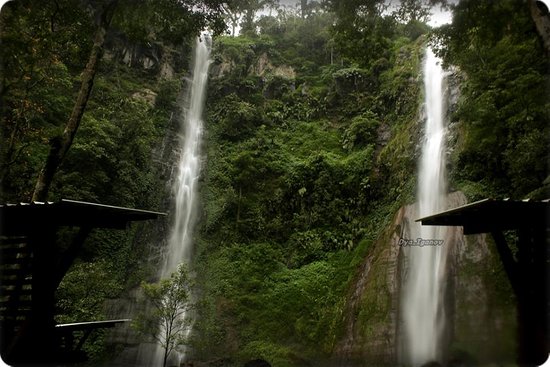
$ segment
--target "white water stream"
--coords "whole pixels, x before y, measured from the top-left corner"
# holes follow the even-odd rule
[[[450,244],[444,242],[440,245],[432,246],[418,246],[408,246],[404,248],[408,264],[404,281],[401,305],[401,311],[403,323],[403,337],[402,362],[406,365],[416,367],[430,361],[442,362],[445,339],[444,335],[446,318],[445,313],[444,300],[447,260]],[[427,49],[423,68],[424,80],[426,122],[418,177],[417,212],[419,218],[440,212],[446,209],[446,196],[447,188],[445,162],[445,123],[444,119],[445,99],[444,89],[445,73],[441,66],[441,60],[434,55],[431,49]],[[411,240],[445,240],[446,227],[420,226],[416,222],[410,232]]]
[[[173,181],[172,187],[174,198],[173,224],[167,248],[164,254],[164,263],[159,273],[161,278],[169,278],[172,273],[176,271],[181,263],[190,264],[192,255],[193,243],[193,232],[197,214],[197,189],[201,167],[201,146],[203,127],[203,113],[210,60],[210,41],[209,36],[203,35],[202,39],[196,39],[192,79],[189,80],[188,95],[186,99],[178,139],[178,157],[176,177]],[[169,357],[170,364],[180,365],[185,357],[185,350],[174,350]],[[164,349],[158,344],[153,357],[153,365],[162,365]],[[185,338],[191,330],[187,328]],[[165,329],[161,328],[160,333],[164,333]],[[184,314],[184,318],[190,315]]]
[[[196,220],[197,188],[200,173],[201,153],[201,140],[203,129],[203,122],[202,118],[208,74],[210,50],[207,37],[203,37],[203,40],[196,40],[193,73],[190,86],[187,104],[184,114],[185,118],[179,134],[179,160],[177,164],[177,176],[173,183],[173,191],[175,200],[173,226],[163,267],[160,275],[167,278],[182,262],[187,264],[191,260],[192,240],[195,218]]]

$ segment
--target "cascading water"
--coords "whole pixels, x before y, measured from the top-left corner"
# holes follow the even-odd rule
[[[164,263],[159,273],[161,278],[168,278],[182,263],[189,264],[191,260],[193,242],[192,237],[196,217],[197,195],[197,186],[200,172],[201,154],[201,142],[203,127],[203,122],[202,118],[204,106],[204,101],[210,63],[210,40],[208,35],[203,35],[202,39],[196,39],[192,78],[189,82],[188,94],[179,135],[177,171],[173,184],[174,205],[173,226],[164,256]],[[158,345],[153,357],[153,366],[163,359],[164,350]],[[170,358],[178,364],[185,358],[184,353],[174,350]]]
[[[420,240],[445,240],[446,227],[422,226],[415,223],[410,230],[410,239],[416,242],[414,246],[408,246],[404,248],[407,261],[401,305],[403,328],[402,362],[407,365],[416,367],[430,361],[442,361],[445,344],[445,314],[444,301],[447,260],[450,244],[443,242],[435,246],[420,246]],[[444,139],[445,135],[444,112],[445,102],[444,93],[445,75],[440,61],[428,47],[425,54],[424,69],[425,111],[427,116],[418,177],[417,206],[417,217],[422,217],[437,213],[446,208],[446,180]]]
[[[166,277],[176,270],[181,262],[187,263],[191,260],[192,238],[194,223],[196,216],[197,186],[200,172],[201,150],[201,139],[203,128],[202,116],[204,107],[204,101],[208,75],[210,50],[207,44],[209,38],[205,35],[202,40],[196,39],[193,74],[190,86],[184,122],[179,135],[179,145],[180,149],[177,167],[177,176],[173,183],[173,191],[175,200],[173,226],[163,267],[160,276]]]

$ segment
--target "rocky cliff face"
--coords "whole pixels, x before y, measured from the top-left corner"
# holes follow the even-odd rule
[[[464,236],[461,227],[450,227],[444,245],[450,247],[447,285],[448,349],[447,353],[450,363],[465,363],[514,362],[515,309],[512,294],[490,237],[484,234]],[[399,238],[409,238],[411,225],[417,218],[415,204],[401,207],[390,224],[386,227],[358,270],[350,291],[345,311],[345,328],[343,337],[334,352],[334,358],[340,366],[394,365],[398,363],[400,351],[400,307],[401,275],[408,270],[403,250],[399,245]],[[448,195],[448,207],[453,208],[466,204],[467,200],[463,193],[455,192]]]
[[[115,60],[135,69],[141,69],[152,73],[162,79],[173,79],[179,71],[180,73],[186,65],[185,57],[181,57],[187,54],[184,46],[177,47],[163,44],[162,42],[141,43],[131,41],[122,34],[113,32],[108,35],[104,59]]]
[[[274,66],[267,54],[264,51],[251,62],[247,70],[247,75],[251,75],[263,77],[270,77],[274,76],[289,80],[294,80],[296,77],[296,71],[290,66],[286,65]],[[231,73],[237,66],[237,64],[233,58],[223,53],[213,64],[210,69],[210,76],[213,78],[221,78]]]
[[[410,207],[402,207],[396,214],[394,219],[374,244],[359,270],[349,294],[345,312],[345,334],[336,348],[334,355],[339,366],[358,366],[374,364],[381,365],[396,365],[396,351],[395,344],[396,336],[399,282],[398,266],[399,252],[399,240],[402,226],[407,220]]]

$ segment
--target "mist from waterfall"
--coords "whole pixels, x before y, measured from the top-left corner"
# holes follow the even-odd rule
[[[442,361],[445,344],[445,328],[446,319],[444,301],[447,260],[450,244],[443,241],[441,245],[433,246],[408,246],[403,248],[406,264],[400,306],[402,318],[402,362],[409,366],[419,366],[430,361]],[[446,210],[447,184],[446,180],[445,145],[445,74],[440,61],[429,47],[426,51],[423,69],[426,118],[421,156],[418,175],[417,204],[417,219]],[[414,223],[409,234],[411,240],[445,240],[446,227],[424,226]]]

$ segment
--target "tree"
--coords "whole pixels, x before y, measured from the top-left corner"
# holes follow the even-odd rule
[[[41,153],[45,137],[51,135],[50,131],[57,131],[70,112],[71,96],[67,91],[73,89],[72,78],[82,69],[91,48],[94,26],[88,10],[74,0],[58,0],[44,3],[33,0],[6,3],[0,14],[0,42],[2,46],[0,50],[0,133],[4,139],[0,147],[0,179],[5,192],[19,191],[30,197],[39,165],[44,158]],[[22,195],[13,195],[19,199]]]
[[[177,32],[189,36],[197,34],[210,24],[216,34],[221,28],[219,13],[220,2],[216,0],[205,1],[199,0],[166,0],[154,2],[154,11],[146,11],[152,9],[149,1],[142,1],[107,0],[99,2],[93,16],[96,21],[96,29],[93,43],[86,66],[82,73],[81,85],[70,115],[64,129],[63,133],[50,139],[49,153],[38,177],[32,197],[32,201],[46,201],[49,189],[54,177],[72,144],[77,132],[91,94],[95,76],[101,59],[107,32],[115,15],[115,9],[122,8],[118,13],[124,13],[117,16],[118,25],[133,25],[135,30],[137,23],[142,29],[144,19],[150,27],[149,31],[158,34],[162,34],[172,39],[178,39]]]
[[[395,11],[395,16],[401,21],[405,23],[416,21],[424,22],[429,18],[430,10],[429,4],[421,1],[415,0],[401,0],[400,6],[396,12]]]
[[[139,315],[135,321],[134,326],[141,334],[152,338],[164,349],[163,362],[164,367],[171,353],[178,347],[185,344],[189,321],[188,312],[193,306],[190,299],[191,293],[191,284],[186,266],[182,263],[169,279],[163,279],[158,283],[142,283],[142,288],[146,299],[153,309]]]
[[[305,18],[307,14],[308,2],[307,0],[301,0],[300,5],[301,3],[301,17],[304,18]]]
[[[112,28],[123,32],[130,40],[140,43],[156,42],[160,41],[165,44],[178,45],[192,37],[197,36],[202,32],[207,29],[215,35],[226,31],[226,26],[222,16],[224,9],[222,9],[223,0],[120,0],[119,10],[113,20]]]
[[[225,13],[231,24],[232,29],[231,33],[234,37],[239,20],[243,19],[241,25],[243,31],[252,30],[254,25],[254,17],[257,12],[267,6],[276,6],[277,2],[276,0],[235,0],[224,3],[223,8]]]
[[[324,0],[323,5],[336,14],[336,21],[333,30],[335,45],[342,55],[362,66],[369,66],[377,60],[384,57],[388,58],[388,50],[390,50],[391,39],[394,37],[396,30],[395,18],[387,14],[388,4],[383,0],[352,0],[348,1]]]
[[[93,44],[86,66],[82,74],[81,85],[73,109],[61,136],[53,138],[50,142],[50,149],[45,163],[39,174],[33,194],[32,201],[46,201],[49,189],[57,170],[71,146],[79,126],[92,90],[93,84],[99,61],[102,55],[103,48],[107,31],[113,17],[118,0],[112,0],[104,3],[102,8],[98,12],[98,22]]]
[[[456,174],[460,180],[474,182],[482,181],[487,191],[482,195],[504,195],[519,198],[531,197],[544,188],[544,181],[547,175],[548,148],[546,143],[548,134],[548,100],[547,96],[548,70],[548,60],[543,40],[539,38],[529,7],[524,3],[513,0],[504,0],[497,2],[482,2],[471,0],[463,0],[453,7],[453,22],[439,30],[440,52],[445,63],[458,66],[467,77],[461,85],[461,96],[455,116],[467,126],[468,133],[458,157]]]
[[[414,22],[422,22],[424,23],[428,21],[430,17],[430,10],[437,6],[442,7],[440,8],[448,9],[449,5],[447,0],[400,0],[398,9],[393,12],[394,17],[401,22],[405,23]]]

